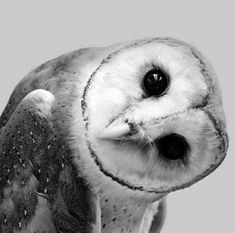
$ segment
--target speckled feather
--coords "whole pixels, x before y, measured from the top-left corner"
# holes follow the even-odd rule
[[[1,197],[0,204],[0,232],[4,233],[19,232],[39,233],[70,232],[92,232],[92,225],[96,222],[94,211],[96,207],[92,200],[95,200],[88,186],[82,178],[78,177],[76,169],[71,162],[70,153],[67,145],[56,130],[51,118],[51,112],[52,104],[45,110],[47,98],[46,91],[39,90],[32,93],[24,99],[20,103],[5,126],[1,128],[0,135],[0,180],[1,178],[0,187]]]

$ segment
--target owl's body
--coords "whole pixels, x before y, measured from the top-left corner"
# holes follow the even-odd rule
[[[218,86],[211,68],[205,59],[193,48],[177,40],[165,38],[158,38],[116,45],[105,48],[94,48],[82,49],[62,56],[46,63],[31,72],[18,85],[0,119],[1,134],[15,114],[21,103],[30,98],[40,99],[42,103],[37,109],[43,113],[44,107],[48,112],[49,131],[56,135],[52,141],[57,147],[56,157],[47,158],[43,156],[28,158],[30,165],[28,176],[33,177],[33,194],[38,193],[33,211],[23,226],[20,220],[11,228],[21,230],[29,224],[33,225],[32,220],[43,196],[44,209],[50,221],[45,220],[48,225],[47,232],[68,232],[137,233],[160,232],[165,214],[164,198],[169,192],[189,186],[210,173],[221,163],[225,155],[227,145],[223,113]],[[171,81],[166,93],[158,97],[147,96],[142,87],[141,79],[147,71],[159,67],[169,74]],[[190,147],[187,157],[182,159],[182,163],[177,159],[161,160],[159,141],[165,135],[183,135]],[[13,212],[17,210],[18,201],[14,199],[14,191],[12,195],[3,195],[3,200],[13,200],[14,205]],[[14,190],[15,174],[12,179],[1,187],[4,193],[8,190],[7,183]],[[87,227],[78,229],[71,221],[81,219]],[[35,167],[46,170],[48,175],[43,177],[34,172]],[[63,222],[64,213],[69,216],[61,230],[55,223]],[[29,200],[23,204],[33,205]],[[6,218],[1,217],[2,225]],[[65,212],[60,215],[60,209]],[[53,163],[59,165],[54,168]],[[24,197],[31,191],[27,191]],[[4,215],[4,209],[0,214]]]

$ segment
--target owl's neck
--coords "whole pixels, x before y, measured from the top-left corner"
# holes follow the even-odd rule
[[[142,198],[133,197],[129,195],[125,196],[126,195],[115,193],[109,194],[101,192],[100,196],[101,210],[101,224],[102,222],[101,228],[102,228],[101,232],[104,233],[145,233],[149,232],[142,229],[143,222],[146,216],[146,213],[149,215],[149,210],[154,202],[149,200]],[[150,229],[151,221],[147,222],[154,216],[147,216],[147,220],[144,225],[144,229]]]

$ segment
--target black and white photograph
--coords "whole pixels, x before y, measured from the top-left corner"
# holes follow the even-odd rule
[[[124,0],[116,1],[44,0],[38,1],[26,0],[18,1],[0,1],[0,26],[1,30],[0,45],[0,96],[0,233],[222,233],[235,233],[234,212],[235,189],[233,182],[235,171],[234,144],[235,130],[234,87],[235,83],[233,67],[235,46],[234,11],[235,4],[231,1],[143,1]]]

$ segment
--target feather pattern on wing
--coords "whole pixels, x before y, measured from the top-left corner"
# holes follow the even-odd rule
[[[85,181],[77,175],[78,173],[76,169],[72,164],[68,147],[58,132],[53,124],[51,113],[55,98],[50,92],[43,90],[35,90],[29,94],[23,99],[15,110],[7,123],[1,128],[0,135],[0,224],[0,232],[9,233],[41,233],[92,232],[95,221],[94,211],[96,198],[91,192]]]

